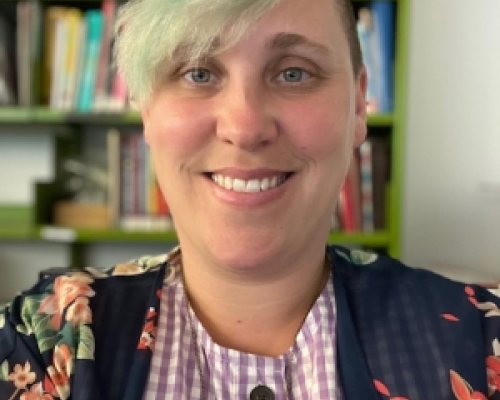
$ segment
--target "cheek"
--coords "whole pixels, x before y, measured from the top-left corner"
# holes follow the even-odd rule
[[[178,162],[194,154],[206,141],[208,129],[206,117],[199,113],[194,113],[192,108],[183,107],[172,102],[165,102],[161,107],[157,106],[151,110],[149,120],[145,127],[145,138],[153,154],[156,154],[155,158],[161,158],[156,162]]]
[[[326,107],[312,110],[306,114],[298,114],[303,116],[302,118],[298,117],[290,125],[291,129],[295,129],[297,133],[293,138],[296,147],[302,150],[307,158],[312,159],[317,161],[335,159],[339,161],[343,160],[345,155],[351,154],[352,142],[351,125],[345,116],[347,114],[342,114],[331,112]]]

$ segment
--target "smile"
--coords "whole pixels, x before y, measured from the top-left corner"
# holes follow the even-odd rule
[[[285,182],[291,174],[286,173],[284,174],[278,175],[261,179],[255,179],[245,180],[237,178],[233,178],[219,174],[212,174],[211,177],[212,181],[216,183],[220,187],[237,192],[253,193],[265,191],[269,190],[278,186]]]

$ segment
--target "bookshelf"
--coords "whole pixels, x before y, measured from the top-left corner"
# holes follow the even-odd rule
[[[368,233],[360,232],[331,232],[329,241],[334,243],[372,248],[398,257],[400,253],[400,235],[403,170],[407,70],[408,60],[408,32],[409,0],[386,0],[394,3],[396,12],[395,37],[394,90],[394,112],[379,114],[370,114],[368,118],[369,135],[381,135],[388,141],[390,152],[390,178],[385,189],[386,211],[384,229]],[[37,204],[28,205],[0,204],[0,242],[39,241],[55,241],[67,244],[72,254],[71,258],[74,265],[82,265],[85,255],[85,247],[94,243],[121,243],[125,245],[133,243],[149,243],[176,242],[176,233],[171,231],[165,232],[130,231],[118,229],[73,229],[61,227],[54,227],[46,223],[39,223]],[[30,130],[37,131],[36,127],[43,126],[58,128],[69,126],[76,132],[85,127],[87,136],[94,126],[140,127],[141,121],[138,113],[129,111],[121,112],[85,112],[63,111],[37,105],[32,107],[0,106],[0,135],[11,127],[24,127],[23,131]],[[353,0],[356,9],[370,4],[370,1]],[[88,3],[99,4],[98,0],[92,0]],[[96,131],[96,135],[102,133],[102,129]],[[68,0],[68,4],[75,3]]]

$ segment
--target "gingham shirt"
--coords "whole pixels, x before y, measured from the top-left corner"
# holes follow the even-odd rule
[[[343,399],[336,367],[336,310],[332,277],[314,304],[296,338],[295,343],[286,354],[276,358],[250,354],[223,347],[215,343],[194,314],[185,297],[179,269],[167,279],[163,289],[155,348],[152,359],[147,387],[144,396],[145,400],[169,399],[182,400],[196,400],[201,399],[200,375],[197,368],[195,345],[199,346],[203,373],[207,392],[205,400],[246,400],[250,398],[250,392],[259,384],[272,388],[277,400],[308,400],[339,400]],[[286,367],[291,369],[292,392],[289,399],[287,393]],[[193,337],[187,317],[189,311],[199,344],[193,343]]]

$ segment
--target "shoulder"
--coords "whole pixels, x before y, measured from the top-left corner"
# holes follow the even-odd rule
[[[375,282],[388,283],[401,282],[408,280],[413,282],[423,280],[433,280],[440,282],[453,284],[457,283],[447,278],[425,269],[411,267],[398,260],[387,255],[360,249],[352,249],[339,246],[329,246],[328,250],[338,274],[344,279],[371,279]]]
[[[40,280],[29,289],[22,292],[13,299],[13,301],[0,307],[0,343],[7,337],[13,337],[21,334],[28,337],[37,338],[46,335],[53,337],[56,333],[66,329],[66,325],[79,330],[82,326],[91,324],[94,320],[94,311],[106,303],[108,310],[112,305],[132,299],[140,300],[144,303],[149,300],[156,287],[161,285],[165,276],[169,275],[171,253],[157,256],[145,256],[119,264],[104,270],[90,268],[53,275]],[[5,354],[0,349],[0,362]],[[7,351],[9,346],[0,345],[3,350]],[[47,340],[47,351],[51,346],[51,342]],[[43,345],[40,350],[44,350]]]
[[[351,249],[339,246],[329,246],[328,251],[333,261],[335,276],[341,280],[347,291],[355,293],[365,292],[371,295],[378,294],[383,296],[406,297],[411,295],[413,300],[423,299],[427,302],[433,299],[440,302],[445,298],[450,301],[459,300],[471,303],[487,301],[499,302],[500,299],[484,288],[474,284],[455,281],[424,268],[417,268],[409,266],[389,256],[358,249]]]
[[[31,288],[16,296],[12,302],[0,308],[0,393],[15,392],[15,376],[20,371],[29,375],[33,385],[43,385],[43,390],[50,394],[55,390],[69,396],[69,385],[77,362],[83,365],[94,362],[94,353],[98,338],[108,337],[111,330],[116,336],[122,330],[134,347],[146,315],[151,306],[159,302],[159,289],[175,267],[171,261],[176,252],[166,255],[141,257],[137,259],[118,264],[106,270],[88,269],[48,277],[39,281]],[[56,360],[62,360],[70,367],[59,371],[61,363]],[[116,343],[123,346],[123,340],[116,339]],[[137,338],[129,332],[137,332]],[[125,314],[119,310],[127,310]]]

